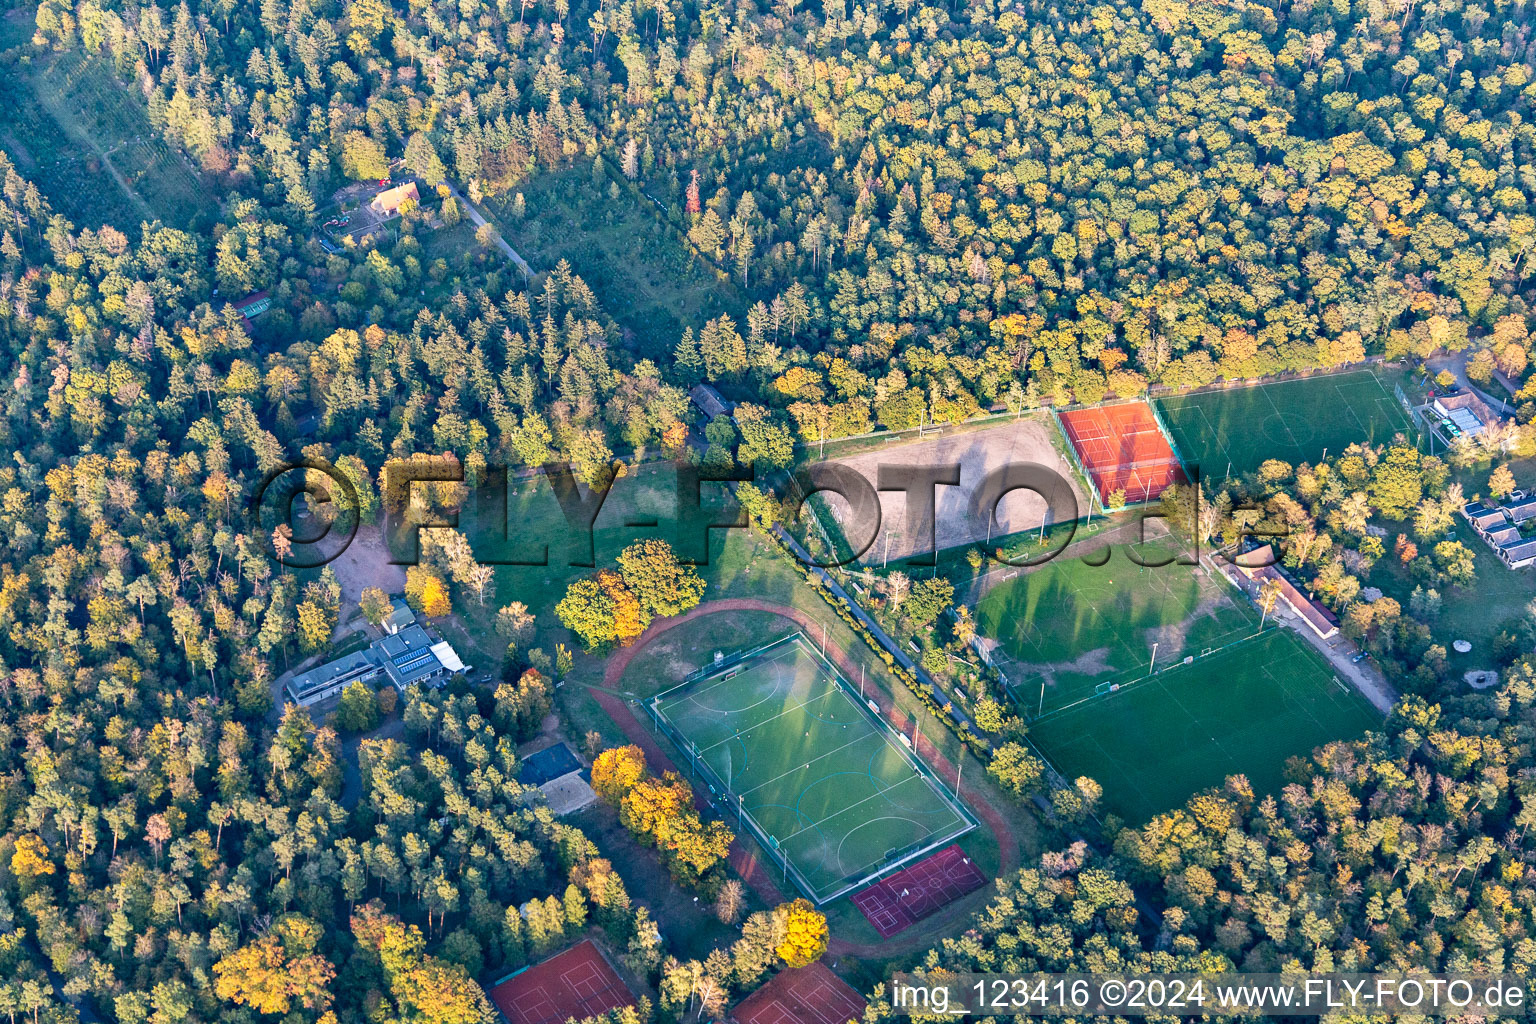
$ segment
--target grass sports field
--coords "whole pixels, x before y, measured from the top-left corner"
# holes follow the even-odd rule
[[[1284,760],[1330,741],[1353,738],[1381,724],[1380,716],[1353,689],[1338,681],[1328,664],[1289,628],[1274,627],[1250,641],[1157,674],[1151,678],[1033,724],[1030,735],[1043,754],[1068,778],[1090,775],[1104,787],[1104,807],[1136,824],[1180,804],[1195,791],[1221,784],[1227,775],[1244,773],[1257,793],[1277,791],[1283,784]]]
[[[1156,643],[1158,664],[1166,665],[1239,640],[1254,632],[1258,618],[1247,602],[1238,600],[1229,586],[1200,567],[1176,564],[1145,568],[1130,561],[1123,546],[1117,545],[1108,562],[1097,567],[1082,558],[1061,556],[1037,569],[993,583],[976,606],[979,634],[999,642],[992,655],[1006,676],[1016,699],[1031,714],[1060,710],[1118,683],[1128,683],[1147,674]],[[1172,541],[1153,541],[1137,546],[1143,560],[1158,562],[1177,553]],[[1102,559],[1107,549],[1099,549],[1091,557]]]
[[[876,873],[946,843],[975,826],[974,818],[923,767],[882,721],[869,712],[802,635],[795,634],[654,697],[648,707],[693,762],[714,776],[713,782],[739,799],[743,824],[749,824],[776,860],[785,860],[801,889],[821,904],[841,895]]]
[[[1382,442],[1409,426],[1407,416],[1389,389],[1369,369],[1338,374],[1265,383],[1248,387],[1159,399],[1157,403],[1185,465],[1199,465],[1203,478],[1221,480],[1226,474],[1229,461],[1233,474],[1255,471],[1264,460],[1274,458],[1294,464],[1319,461],[1325,449],[1337,453],[1353,442]]]

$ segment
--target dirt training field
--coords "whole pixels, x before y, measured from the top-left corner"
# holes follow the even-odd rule
[[[1080,480],[1058,450],[1059,432],[1049,418],[1037,415],[977,431],[913,441],[828,461],[853,468],[873,485],[877,485],[879,466],[960,465],[960,485],[935,487],[935,530],[936,548],[941,550],[1038,528],[1043,522],[1047,504],[1038,494],[1021,490],[1010,493],[997,506],[996,520],[989,525],[985,512],[974,513],[971,506],[975,491],[988,474],[1004,466],[1035,462],[1057,472],[1069,485],[1080,515],[1086,514],[1089,502]],[[919,543],[920,531],[908,525],[905,495],[899,491],[880,492],[881,529],[860,561],[874,565],[932,552],[935,544]],[[816,497],[833,515],[823,517],[824,526],[842,530],[837,542],[869,534],[867,526],[847,522],[851,507],[837,494],[824,492]]]

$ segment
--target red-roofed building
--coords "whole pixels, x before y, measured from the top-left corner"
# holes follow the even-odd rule
[[[1242,573],[1259,586],[1270,580],[1279,581],[1281,597],[1297,616],[1320,638],[1328,639],[1338,633],[1338,621],[1335,615],[1319,602],[1300,591],[1290,579],[1273,564],[1278,559],[1271,545],[1264,545],[1240,556],[1235,564]]]
[[[419,202],[419,194],[416,182],[412,181],[382,191],[376,195],[369,205],[374,212],[385,217],[392,217],[400,212],[400,207],[407,201]]]

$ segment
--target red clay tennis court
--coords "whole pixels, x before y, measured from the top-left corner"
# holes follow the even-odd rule
[[[1083,467],[1092,479],[1102,505],[1109,494],[1124,489],[1126,503],[1133,504],[1154,500],[1169,486],[1186,480],[1183,469],[1171,444],[1161,428],[1150,406],[1142,401],[1118,405],[1061,411],[1058,418]]]
[[[951,845],[910,867],[895,873],[852,896],[852,901],[882,936],[888,939],[958,899],[982,887],[987,881],[986,877],[957,845]]]
[[[816,963],[804,968],[783,970],[738,1004],[729,1015],[739,1024],[844,1024],[861,1019],[866,1006],[864,999],[822,963]]]
[[[511,1024],[561,1024],[571,1018],[581,1019],[635,1003],[636,999],[593,942],[587,940],[543,962],[515,973],[492,988],[489,993],[491,1000]]]

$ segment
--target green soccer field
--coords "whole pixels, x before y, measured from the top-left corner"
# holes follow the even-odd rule
[[[1318,462],[1325,450],[1337,453],[1353,442],[1382,443],[1409,426],[1408,417],[1390,390],[1370,370],[1266,383],[1249,387],[1158,399],[1157,404],[1181,457],[1188,466],[1199,465],[1202,477],[1221,481],[1229,471],[1235,475],[1254,471],[1267,459],[1279,459],[1293,464]]]
[[[1128,683],[1149,673],[1156,643],[1156,664],[1165,665],[1241,640],[1254,632],[1259,617],[1228,585],[1199,566],[1174,564],[1145,568],[1130,561],[1118,547],[1107,563],[1096,567],[1077,557],[1060,557],[1036,569],[993,584],[976,606],[978,633],[999,643],[992,656],[1004,673],[1016,700],[1031,715],[1063,709],[1113,684]],[[1177,553],[1170,541],[1154,541],[1137,547],[1143,560],[1156,562]]]
[[[929,773],[886,726],[860,703],[799,633],[721,669],[660,694],[649,706],[687,756],[713,776],[711,784],[732,794],[726,803],[757,835],[774,860],[787,859],[789,871],[805,893],[821,904],[848,891],[875,873],[937,847],[974,827],[974,818]]]
[[[1033,724],[1030,735],[1041,751],[1068,778],[1091,776],[1104,787],[1103,807],[1135,824],[1181,804],[1194,792],[1221,784],[1228,775],[1245,774],[1256,793],[1275,793],[1284,785],[1283,770],[1286,759],[1332,741],[1355,738],[1382,725],[1380,715],[1355,691],[1337,679],[1330,666],[1289,628],[1273,627],[1254,639],[1165,672]]]

